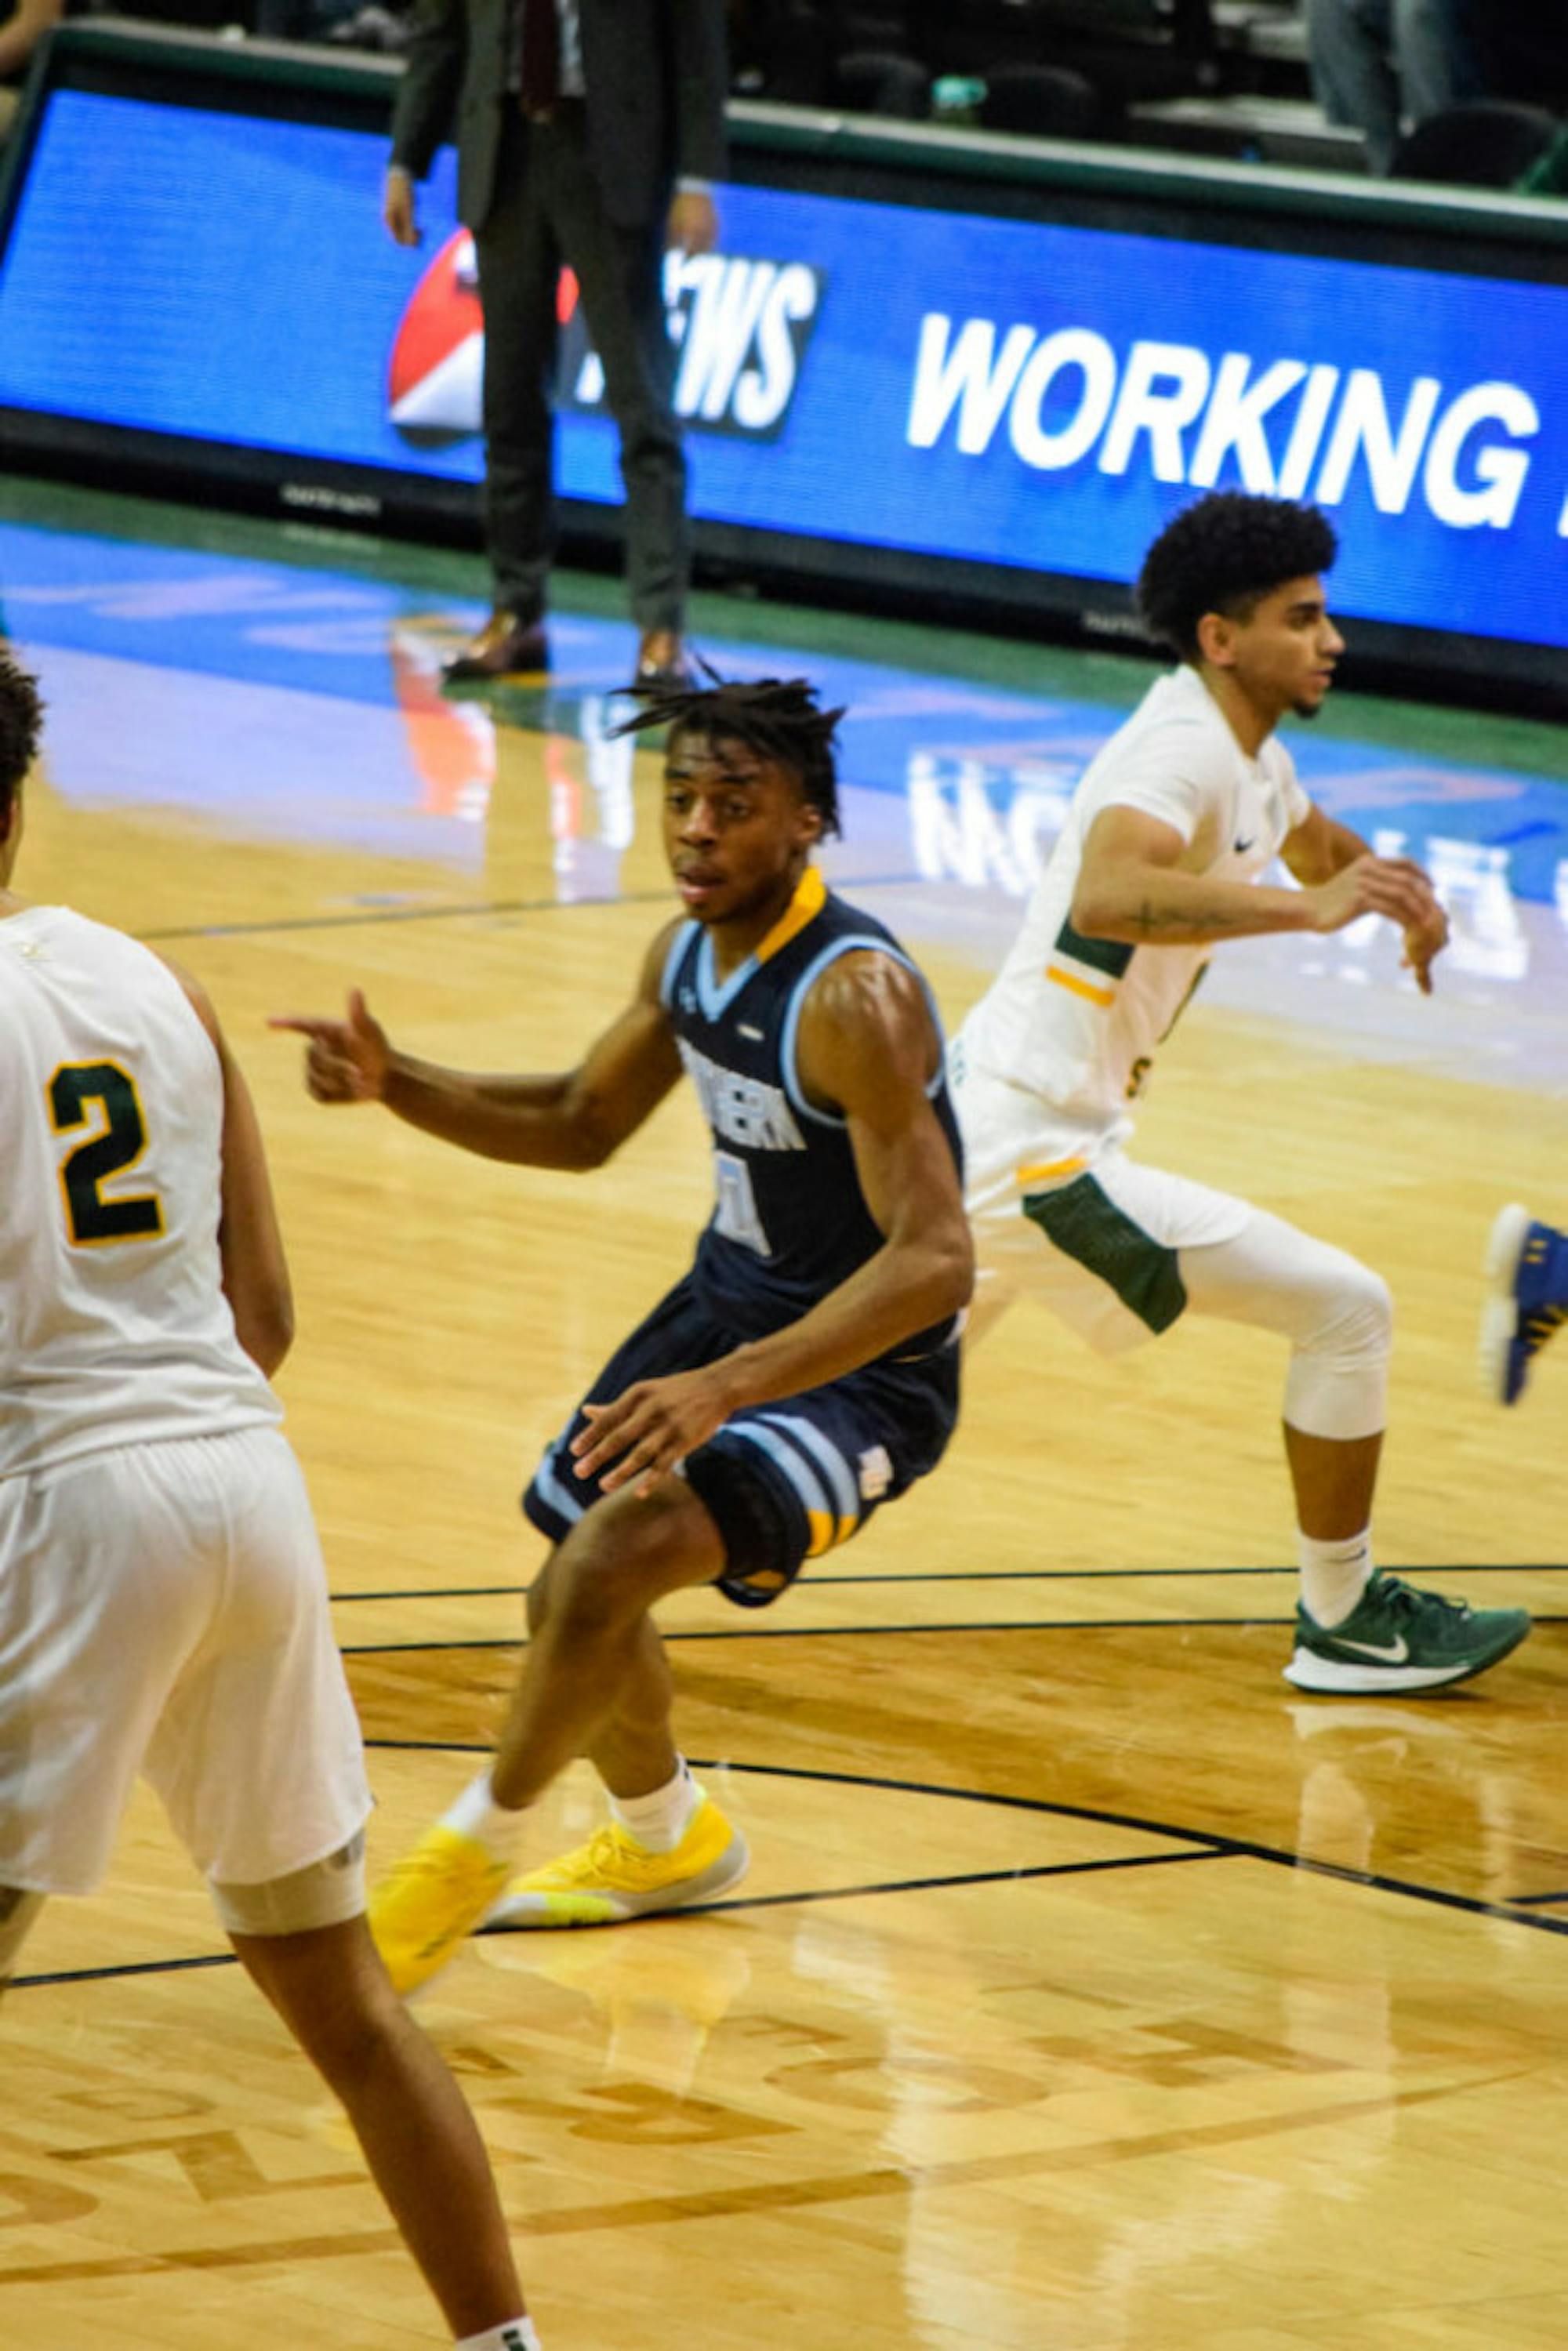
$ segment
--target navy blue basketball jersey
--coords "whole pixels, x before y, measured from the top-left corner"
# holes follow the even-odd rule
[[[862,1194],[845,1119],[806,1100],[795,1065],[800,1011],[811,986],[829,964],[853,949],[875,949],[915,968],[884,926],[829,892],[818,868],[809,866],[786,913],[753,954],[724,980],[717,978],[712,938],[696,920],[683,924],[671,945],[661,986],[685,1066],[695,1087],[713,1136],[716,1205],[698,1244],[692,1277],[706,1311],[747,1340],[764,1336],[798,1319],[873,1255],[883,1240]],[[941,1060],[928,1091],[961,1178],[961,1148]],[[956,1326],[952,1321],[904,1342],[894,1352],[903,1357],[946,1343]]]

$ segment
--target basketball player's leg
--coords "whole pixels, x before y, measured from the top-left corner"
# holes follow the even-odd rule
[[[1178,1261],[1189,1305],[1195,1312],[1275,1331],[1291,1348],[1283,1406],[1284,1440],[1301,1531],[1309,1540],[1347,1541],[1369,1524],[1385,1420],[1394,1306],[1385,1282],[1359,1260],[1265,1212],[1239,1203],[1246,1214],[1240,1231],[1224,1241],[1181,1249]]]
[[[683,1478],[667,1481],[646,1504],[628,1506],[624,1490],[597,1503],[551,1562],[540,1643],[548,1643],[563,1621],[564,1571],[592,1575],[590,1535],[601,1545],[601,1573],[612,1579],[639,1515],[674,1488],[668,1553],[642,1573],[654,1596],[700,1574],[737,1606],[768,1607],[790,1587],[805,1562],[851,1539],[881,1507],[936,1465],[950,1435],[956,1411],[956,1348],[950,1346],[912,1362],[876,1364],[771,1406],[742,1409],[685,1459]],[[612,1826],[579,1849],[515,1880],[490,1921],[511,1927],[609,1924],[712,1898],[738,1879],[747,1859],[744,1841],[691,1779],[673,1743],[655,1750],[651,1740],[666,1736],[668,1687],[651,1655],[629,1643],[602,1660],[619,1668],[614,1711],[601,1710],[589,1749],[611,1789]],[[517,1711],[508,1728],[510,1772],[497,1790],[535,1785],[550,1762],[529,1722]]]
[[[691,1776],[671,1736],[672,1683],[650,1610],[671,1591],[715,1581],[726,1568],[726,1547],[710,1513],[683,1479],[669,1477],[642,1499],[625,1489],[599,1498],[568,1531],[530,1595],[530,1638],[494,1759],[377,1890],[371,1907],[373,1936],[400,1990],[411,1991],[437,1972],[486,1918],[503,1924],[602,1924],[702,1899],[736,1882],[747,1863],[744,1840]],[[610,1791],[610,1828],[542,1873],[507,1885],[528,1809],[579,1755],[591,1758]]]
[[[1370,1524],[1385,1420],[1394,1313],[1387,1285],[1360,1261],[1262,1211],[1249,1207],[1241,1230],[1226,1240],[1180,1249],[1180,1274],[1192,1311],[1279,1332],[1291,1346],[1283,1411],[1285,1450],[1296,1503],[1301,1586],[1296,1650],[1285,1672],[1298,1686],[1328,1693],[1414,1692],[1471,1677],[1508,1654],[1528,1632],[1528,1615],[1517,1608],[1475,1612],[1375,1573]]]
[[[573,1529],[548,1562],[546,1593],[530,1611],[530,1639],[490,1776],[497,1801],[515,1811],[534,1802],[569,1761],[590,1752],[610,1770],[612,1792],[636,1797],[671,1772],[676,1761],[668,1730],[672,1684],[649,1611],[674,1590],[716,1582],[727,1564],[724,1544],[710,1513],[684,1480],[671,1476],[644,1499],[625,1488],[600,1499]],[[616,1788],[627,1777],[646,1783]]]
[[[614,1804],[628,1803],[656,1845],[674,1851],[694,1825],[704,1855],[687,1876],[701,1886],[720,1862],[735,1876],[745,1865],[744,1845],[691,1782],[669,1736],[670,1684],[649,1611],[669,1591],[714,1580],[725,1564],[725,1549],[710,1517],[685,1480],[670,1476],[645,1499],[621,1490],[603,1495],[598,1477],[580,1478],[572,1443],[589,1427],[591,1409],[642,1382],[699,1367],[729,1351],[735,1335],[707,1317],[688,1280],[678,1283],[620,1346],[546,1452],[523,1498],[524,1513],[556,1546],[530,1601],[531,1635],[494,1762],[467,1787],[372,1895],[371,1929],[398,1990],[412,1991],[447,1963],[506,1892],[526,1809],[578,1755],[591,1755],[604,1771]]]
[[[261,1886],[214,1886],[214,1899],[240,1960],[345,2109],[377,2186],[456,2339],[532,2351],[536,2341],[524,2317],[523,2299],[490,2164],[472,2113],[444,2062],[409,2016],[377,1956],[363,1917],[361,1865],[354,1869],[318,1866]],[[329,1915],[354,1899],[361,1905],[346,1918]]]
[[[277,1430],[265,1427],[148,1449],[141,1472],[162,1501],[166,1527],[183,1529],[189,1548],[183,1574],[203,1597],[199,1629],[163,1696],[142,1765],[182,1842],[205,1877],[220,1918],[244,1964],[343,2104],[399,2228],[458,2336],[501,2351],[509,2323],[517,2351],[533,2350],[485,2151],[455,2081],[403,2015],[366,1932],[362,1829],[371,1807],[359,1725],[329,1624],[324,1564],[298,1461]]]
[[[1103,1154],[1092,1171],[1024,1196],[1003,1228],[1005,1262],[1016,1270],[1031,1252],[1030,1288],[1103,1353],[1116,1353],[1163,1332],[1189,1311],[1275,1331],[1291,1345],[1284,1408],[1287,1454],[1302,1534],[1313,1541],[1341,1541],[1367,1528],[1385,1416],[1393,1311],[1385,1284],[1356,1260],[1236,1197],[1111,1153]]]
[[[1019,1198],[1017,1235],[1032,1226],[1050,1246],[1037,1252],[1027,1284],[1103,1353],[1114,1353],[1161,1333],[1189,1311],[1276,1332],[1291,1347],[1283,1408],[1286,1455],[1295,1499],[1302,1583],[1297,1651],[1286,1671],[1304,1687],[1354,1690],[1432,1687],[1483,1670],[1524,1637],[1529,1619],[1517,1609],[1474,1614],[1375,1574],[1371,1538],[1372,1508],[1385,1417],[1393,1311],[1386,1284],[1356,1259],[1239,1199],[1109,1152],[1087,1173]],[[1319,1662],[1314,1652],[1333,1634],[1361,1647]],[[1420,1622],[1380,1632],[1389,1608]],[[1021,1265],[1016,1234],[1009,1261]],[[1377,1620],[1368,1635],[1362,1612]]]
[[[674,1685],[664,1646],[651,1616],[645,1613],[626,1647],[619,1680],[607,1695],[609,1708],[584,1750],[608,1790],[615,1796],[639,1798],[667,1782],[679,1762],[670,1730]],[[552,1602],[554,1552],[528,1590],[527,1607],[530,1643],[539,1642]]]

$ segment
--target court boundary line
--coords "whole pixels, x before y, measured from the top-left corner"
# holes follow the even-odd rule
[[[843,1887],[826,1887],[755,1896],[732,1904],[722,1902],[686,1906],[690,1915],[704,1915],[731,1907],[758,1908],[930,1890],[957,1890],[1047,1876],[1078,1876],[1129,1868],[1229,1858],[1224,1852],[1203,1850],[1106,1857],[1082,1862],[1029,1865],[904,1880],[869,1882]],[[60,1970],[12,1979],[7,1991],[241,1965],[233,1951],[74,1970]],[[540,1931],[570,1931],[500,1926],[475,1929],[475,1936],[533,1935]]]
[[[1082,1863],[1038,1865],[946,1877],[732,1897],[686,1906],[670,1916],[711,1916],[925,1890],[953,1890],[1051,1876],[1083,1876],[1198,1859],[1251,1859],[1335,1882],[1515,1924],[1537,1932],[1568,1937],[1568,1918],[1536,1916],[1529,1905],[1563,1899],[1560,1896],[1519,1896],[1502,1904],[1290,1853],[1255,1841],[1059,1801],[807,1767],[690,1757],[693,1769],[917,1795],[1092,1823],[1157,1837],[1195,1849],[1185,1853],[1104,1857]],[[16,1976],[6,1987],[8,1992],[240,1965],[232,1952]],[[487,1755],[494,1750],[485,1742],[367,1738],[366,1751]],[[514,1928],[496,1932],[582,1931]]]
[[[666,1643],[719,1642],[827,1638],[868,1638],[1051,1630],[1090,1634],[1126,1630],[1231,1629],[1249,1626],[1267,1630],[1290,1629],[1295,1616],[1275,1617],[1253,1613],[1228,1617],[1194,1617],[1174,1614],[1155,1619],[1108,1618],[988,1620],[923,1623],[761,1626],[744,1624],[729,1627],[680,1629],[660,1625],[660,1636]],[[461,1651],[505,1651],[528,1647],[526,1632],[512,1637],[477,1637],[460,1639],[419,1639],[339,1645],[343,1657]],[[1568,1624],[1568,1614],[1531,1614],[1531,1629]]]
[[[1069,1818],[1192,1844],[1219,1855],[1257,1859],[1291,1870],[1457,1909],[1470,1915],[1500,1918],[1544,1932],[1568,1936],[1568,1920],[1520,1916],[1520,1896],[1500,1903],[1293,1854],[1255,1841],[1064,1802],[796,1765],[750,1763],[736,1760],[687,1758],[693,1770],[815,1782],[851,1788],[872,1788]],[[486,1743],[378,1739],[365,1740],[367,1750],[488,1755],[494,1751]],[[734,1896],[709,1904],[686,1906],[679,1915],[699,1915],[749,1907],[747,1896]],[[750,1897],[757,1906],[778,1897]]]
[[[811,1575],[799,1585],[800,1590],[911,1584],[1173,1578],[1267,1576],[1297,1576],[1300,1571],[1294,1562],[1257,1565],[1033,1569],[898,1572],[886,1574]],[[328,1598],[335,1604],[486,1596],[523,1597],[529,1587],[522,1583],[494,1586],[422,1587],[408,1591],[330,1592]],[[1485,1575],[1568,1573],[1568,1562],[1490,1563],[1403,1563],[1387,1571],[1402,1575],[1458,1574]]]
[[[573,914],[584,909],[653,907],[666,910],[673,917],[680,909],[673,886],[656,891],[638,890],[564,899],[558,897],[406,906],[385,905],[331,914],[212,924],[191,923],[133,933],[144,945],[194,939],[258,936],[368,927],[385,923],[434,922],[519,914]],[[914,871],[888,875],[847,877],[851,893],[873,888],[888,889],[917,886],[925,878]]]

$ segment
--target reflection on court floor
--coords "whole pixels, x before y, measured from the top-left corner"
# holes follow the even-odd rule
[[[754,1874],[711,1912],[601,1933],[480,1938],[421,2006],[481,2114],[548,2351],[1530,2351],[1568,2336],[1568,2265],[1557,2207],[1568,1864],[1560,1760],[1567,1365],[1548,1355],[1516,1414],[1484,1402],[1471,1370],[1481,1242],[1501,1197],[1562,1205],[1568,1134],[1568,734],[1541,726],[1336,696],[1324,724],[1289,731],[1308,785],[1340,817],[1431,864],[1456,934],[1426,1001],[1380,927],[1227,947],[1139,1124],[1148,1155],[1291,1216],[1385,1272],[1400,1317],[1378,1556],[1442,1591],[1535,1613],[1532,1638],[1493,1675],[1433,1702],[1303,1701],[1282,1679],[1295,1581],[1273,1343],[1209,1324],[1109,1368],[1023,1308],[969,1362],[963,1419],[942,1470],[761,1619],[692,1592],[664,1611],[685,1744],[752,1845]],[[517,1487],[610,1346],[684,1264],[710,1200],[705,1134],[679,1093],[610,1166],[583,1178],[470,1159],[375,1113],[318,1109],[269,1012],[332,1007],[356,983],[410,1050],[470,1068],[562,1067],[618,1008],[671,900],[660,844],[658,758],[615,732],[633,638],[603,582],[565,582],[552,677],[453,699],[438,667],[478,611],[458,559],[220,519],[0,485],[0,617],[48,694],[47,758],[28,789],[29,882],[165,944],[211,987],[259,1104],[295,1276],[299,1335],[280,1386],[319,1517],[351,1684],[371,1751],[378,1870],[475,1770],[507,1696],[538,1543],[517,1517]],[[89,2334],[147,2351],[430,2351],[440,2333],[334,2108],[229,1959],[203,1891],[143,1792],[100,1896],[47,1913],[0,2019],[0,2343],[74,2351]],[[706,598],[698,643],[723,670],[810,674],[845,704],[846,834],[830,867],[917,952],[953,1019],[999,961],[1082,766],[1149,681],[1142,662]],[[528,1826],[534,1859],[586,1833],[598,1799],[574,1771]]]

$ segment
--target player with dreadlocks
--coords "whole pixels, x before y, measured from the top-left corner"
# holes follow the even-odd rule
[[[938,1019],[923,979],[884,928],[828,891],[811,852],[838,824],[834,726],[804,681],[721,682],[656,695],[631,726],[666,725],[664,841],[684,913],[652,941],[630,1004],[569,1074],[481,1077],[423,1063],[394,1049],[355,991],[344,1019],[288,1018],[307,1038],[306,1083],[321,1102],[376,1102],[439,1139],[499,1160],[559,1169],[597,1169],[646,1119],[686,1070],[712,1130],[716,1202],[688,1272],[616,1352],[538,1466],[522,1507],[554,1546],[528,1596],[530,1641],[495,1757],[371,1899],[371,1928],[396,1984],[410,1991],[436,1972],[477,1925],[607,1924],[715,1896],[742,1874],[744,1841],[691,1776],[671,1737],[672,1681],[650,1610],[676,1589],[712,1583],[741,1606],[761,1607],[936,1463],[956,1417],[959,1322],[972,1265]],[[576,1756],[590,1756],[609,1792],[612,1821],[578,1852],[512,1879],[525,1811]]]

